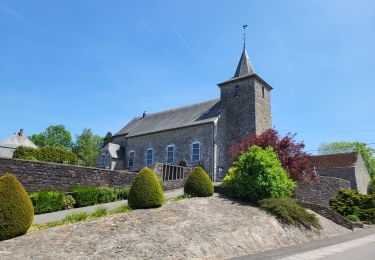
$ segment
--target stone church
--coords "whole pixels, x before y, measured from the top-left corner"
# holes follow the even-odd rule
[[[245,43],[244,44],[242,54],[238,65],[233,77],[217,85],[220,90],[220,98],[152,114],[145,114],[132,120],[113,136],[113,140],[102,149],[97,160],[98,167],[120,170],[136,171],[146,166],[150,166],[156,163],[163,163],[175,165],[184,164],[188,166],[202,166],[214,181],[220,181],[226,173],[231,164],[228,154],[228,147],[250,134],[258,134],[272,127],[270,98],[272,87],[259,76],[255,72],[247,53]]]

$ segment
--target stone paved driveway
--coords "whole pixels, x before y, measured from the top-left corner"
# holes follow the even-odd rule
[[[36,231],[11,240],[0,242],[0,259],[101,259],[122,258],[137,259],[154,258],[159,259],[163,258],[178,259],[192,258],[209,259],[220,259],[248,254],[345,233],[350,231],[321,217],[319,217],[324,228],[320,231],[301,229],[282,225],[273,217],[254,207],[244,205],[216,195],[209,198],[195,198],[169,203],[158,209],[140,210],[104,218],[99,220],[66,225],[42,231]]]

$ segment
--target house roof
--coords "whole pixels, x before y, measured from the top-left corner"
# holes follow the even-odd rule
[[[107,143],[101,150],[101,151],[105,150],[108,151],[111,157],[116,159],[124,157],[123,156],[123,150],[120,145],[112,143]]]
[[[318,169],[331,168],[344,168],[353,167],[356,162],[358,158],[358,153],[354,152],[349,153],[331,154],[327,155],[311,156],[310,161],[311,168],[312,167],[314,167]]]
[[[214,122],[219,116],[223,110],[219,99],[215,99],[209,101],[174,109],[169,110],[162,112],[145,115],[145,117],[137,117],[132,120],[123,128],[119,132],[115,134],[115,136],[122,135],[129,137],[147,134],[162,131],[179,128]]]
[[[31,140],[24,135],[14,134],[7,139],[1,142],[0,141],[0,146],[10,148],[16,148],[20,146],[22,146],[34,148],[38,148]]]

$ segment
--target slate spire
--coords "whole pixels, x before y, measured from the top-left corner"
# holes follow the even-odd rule
[[[247,53],[246,48],[246,29],[247,25],[243,25],[244,31],[244,38],[243,51],[238,65],[235,73],[234,78],[239,77],[241,77],[247,75],[254,74],[255,72]]]

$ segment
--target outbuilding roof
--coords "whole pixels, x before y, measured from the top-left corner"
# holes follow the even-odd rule
[[[358,158],[358,153],[354,152],[350,152],[352,153],[347,153],[333,154],[325,155],[311,156],[310,161],[311,168],[312,167],[314,167],[318,169],[333,168],[344,168],[353,167],[355,164]]]
[[[16,134],[14,134],[7,139],[1,142],[0,141],[0,145],[1,147],[12,148],[16,148],[20,146],[24,146],[34,148],[38,148],[31,140],[24,135]]]
[[[123,128],[119,132],[114,135],[116,136],[121,135],[125,135],[128,137],[142,135],[162,131],[179,128],[214,122],[220,115],[223,110],[219,99],[216,99],[196,104],[152,114],[147,114],[144,116],[137,117],[132,120]]]
[[[108,151],[111,157],[116,159],[124,157],[123,156],[123,152],[124,152],[120,145],[112,143],[107,143],[101,150],[101,151],[105,150]]]

